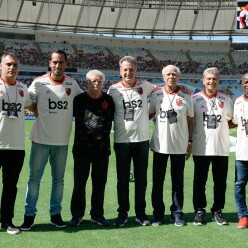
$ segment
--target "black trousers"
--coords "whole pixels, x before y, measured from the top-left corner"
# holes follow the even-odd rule
[[[134,173],[135,181],[135,212],[137,217],[145,216],[146,200],[147,177],[148,159],[149,145],[149,141],[142,141],[144,142],[124,143],[114,143],[114,149],[116,154],[117,176],[117,191],[119,208],[118,209],[119,215],[127,216],[130,208],[129,193],[129,182],[130,174],[131,160],[133,160]]]
[[[153,213],[155,219],[163,220],[165,211],[165,205],[163,199],[163,193],[164,183],[168,158],[170,157],[171,165],[171,176],[172,192],[171,194],[172,204],[170,208],[171,213],[174,217],[178,217],[182,216],[183,212],[182,212],[184,200],[184,176],[185,158],[185,154],[163,154],[155,152],[153,154],[153,176],[152,199],[152,205],[154,210]]]
[[[1,214],[0,219],[2,223],[9,223],[11,222],[13,217],[14,217],[14,209],[17,192],[17,185],[19,178],[20,173],[22,169],[25,155],[25,151],[23,150],[0,150],[0,163],[2,170],[2,184],[3,184],[1,200]]]
[[[193,156],[194,164],[194,172],[193,195],[193,200],[194,210],[202,209],[206,208],[207,204],[206,197],[206,183],[208,178],[208,174],[210,163],[212,163],[212,171],[214,186],[213,190],[214,196],[214,201],[211,210],[212,212],[223,209],[225,204],[226,181],[227,177],[228,169],[228,156]]]
[[[83,217],[85,213],[86,203],[86,185],[90,171],[91,166],[92,189],[91,202],[91,207],[90,216],[101,217],[104,215],[104,207],[103,209],[104,202],[105,184],[106,186],[107,179],[109,156],[105,154],[96,153],[83,154],[73,153],[74,161],[74,186],[71,201],[71,212],[72,216],[76,218]]]

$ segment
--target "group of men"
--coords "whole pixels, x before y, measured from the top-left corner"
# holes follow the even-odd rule
[[[50,72],[34,80],[28,90],[25,85],[16,81],[19,68],[19,61],[12,53],[3,54],[1,61],[0,96],[0,152],[1,156],[0,163],[3,174],[3,187],[1,203],[1,228],[12,234],[18,234],[20,230],[27,231],[33,227],[37,211],[36,206],[38,200],[40,183],[48,159],[51,165],[52,185],[50,201],[50,213],[51,223],[58,228],[67,227],[61,216],[65,169],[73,115],[75,119],[75,133],[73,149],[74,167],[74,184],[71,202],[71,215],[70,226],[79,226],[85,213],[86,203],[85,189],[91,166],[92,188],[90,216],[92,222],[107,227],[110,223],[104,216],[104,195],[107,178],[110,150],[110,135],[112,120],[114,124],[114,149],[116,157],[118,212],[114,225],[121,227],[127,223],[130,208],[129,189],[130,166],[133,160],[135,184],[135,209],[136,221],[143,226],[151,225],[158,226],[164,221],[165,207],[163,200],[163,188],[168,160],[170,156],[172,188],[171,220],[178,226],[186,225],[183,215],[184,191],[184,172],[185,162],[193,153],[194,169],[193,202],[195,213],[194,225],[205,225],[205,209],[207,205],[205,190],[209,167],[211,162],[214,184],[214,200],[211,210],[214,220],[221,225],[229,224],[222,214],[225,202],[226,181],[228,168],[229,142],[229,128],[238,125],[238,147],[244,147],[237,152],[235,195],[238,211],[239,222],[238,227],[248,227],[248,217],[245,199],[245,187],[248,177],[248,158],[245,151],[248,133],[248,112],[244,107],[248,98],[248,75],[244,75],[241,81],[246,93],[235,102],[233,123],[233,106],[230,96],[218,91],[219,71],[215,68],[209,68],[204,71],[203,77],[204,91],[191,96],[185,87],[179,87],[180,69],[173,65],[166,66],[162,71],[165,87],[157,87],[144,80],[137,80],[137,62],[133,56],[125,56],[119,61],[121,81],[110,86],[107,94],[101,90],[106,76],[99,70],[90,70],[86,76],[89,88],[83,93],[76,81],[64,74],[67,62],[67,56],[63,51],[59,50],[52,53],[49,59]],[[19,175],[22,168],[25,154],[24,141],[24,107],[35,113],[37,117],[30,134],[32,145],[29,163],[30,173],[27,187],[24,222],[18,229],[12,222]],[[152,202],[154,219],[151,224],[146,213],[146,196],[149,147],[153,153],[153,171]],[[149,143],[149,118],[154,120],[154,129],[150,144]],[[152,96],[149,105],[147,96]]]

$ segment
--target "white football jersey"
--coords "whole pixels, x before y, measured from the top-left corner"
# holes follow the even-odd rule
[[[230,96],[222,92],[217,91],[216,96],[210,99],[203,91],[193,95],[193,103],[195,119],[195,123],[193,127],[193,143],[192,154],[200,156],[229,156],[229,131],[228,120],[232,119],[233,113],[233,104]]]
[[[82,92],[76,80],[65,75],[64,80],[60,83],[55,81],[50,77],[50,73],[49,73],[35,79],[32,83],[28,90],[32,98],[37,101],[37,107],[39,115],[34,124],[30,134],[30,138],[33,142],[42,144],[53,145],[68,145],[69,139],[70,134],[72,126],[73,108],[73,101],[75,96]]]
[[[32,101],[28,93],[27,86],[21,83],[17,82],[11,85],[6,82],[0,77],[0,149],[3,150],[9,149],[12,150],[25,150],[25,140],[24,121],[25,113],[24,108],[32,104]],[[10,102],[16,104],[18,118],[8,118],[8,108]]]
[[[136,142],[140,142],[149,140],[149,127],[148,104],[148,100],[147,98],[156,87],[145,80],[137,80],[134,86],[129,88],[124,86],[122,82],[119,82],[113,85],[111,85],[107,93],[112,96],[115,104],[114,129],[114,143]]]
[[[248,123],[248,99],[246,99],[243,95],[236,99],[236,100],[234,104],[234,108],[233,123],[237,124],[238,125],[237,130],[237,134],[236,153],[236,160],[240,160],[247,161],[248,159],[248,154],[247,150],[248,146],[248,137],[246,134],[245,125],[247,125]]]
[[[168,154],[186,154],[186,151],[188,144],[189,135],[188,130],[187,117],[194,117],[192,99],[190,95],[183,93],[179,87],[176,92],[169,94],[164,87],[153,91],[149,109],[149,114],[156,114],[156,121],[152,137],[150,146],[152,150],[159,153]],[[168,111],[172,111],[170,110],[174,110],[176,114],[176,121],[170,124],[168,117]]]

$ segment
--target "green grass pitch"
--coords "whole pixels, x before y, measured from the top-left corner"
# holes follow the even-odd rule
[[[119,228],[112,226],[117,214],[116,175],[114,151],[110,158],[108,179],[105,196],[105,217],[111,221],[111,226],[108,228],[103,228],[95,225],[89,221],[91,186],[91,181],[89,177],[87,188],[87,207],[83,223],[77,228],[73,228],[69,227],[59,230],[49,224],[50,220],[49,211],[49,203],[51,184],[50,165],[48,164],[42,179],[39,199],[37,207],[38,211],[35,221],[35,225],[31,231],[23,232],[18,235],[8,235],[5,231],[0,231],[0,247],[42,247],[47,248],[54,247],[113,247],[117,248],[126,247],[216,247],[248,247],[247,230],[241,230],[236,227],[237,221],[237,216],[234,198],[234,175],[235,169],[234,162],[235,158],[234,153],[230,153],[226,198],[226,203],[224,211],[226,217],[229,221],[229,226],[220,226],[211,221],[210,208],[212,204],[213,196],[212,192],[213,188],[211,170],[209,173],[209,177],[207,185],[207,198],[208,202],[206,219],[208,223],[204,226],[194,226],[192,222],[194,218],[192,200],[193,170],[193,163],[191,158],[186,162],[185,173],[185,201],[184,208],[185,218],[188,224],[186,227],[177,227],[169,221],[169,209],[171,202],[170,165],[167,166],[167,173],[164,188],[164,200],[166,207],[166,215],[164,225],[157,227],[150,226],[146,227],[140,226],[134,221],[135,217],[134,210],[134,183],[130,181],[130,196],[131,208],[129,214],[129,221],[124,228]],[[28,163],[30,151],[30,142],[28,137],[33,121],[26,121],[26,154],[25,163],[20,178],[18,186],[18,193],[16,201],[14,223],[18,226],[22,224],[23,219],[26,187],[29,175],[29,167]],[[70,201],[73,185],[73,160],[71,152],[73,137],[73,132],[72,132],[67,163],[64,192],[62,216],[65,221],[69,221],[71,217],[70,212]],[[150,152],[148,173],[147,204],[147,214],[152,220],[151,192],[152,184],[152,155]],[[231,135],[235,135],[235,130],[230,132]],[[153,127],[151,122],[150,131],[152,132]]]

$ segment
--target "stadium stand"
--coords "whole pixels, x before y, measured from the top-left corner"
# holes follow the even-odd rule
[[[120,80],[119,73],[119,66],[118,62],[120,58],[126,55],[131,55],[136,57],[138,62],[138,69],[140,77],[158,85],[163,85],[164,83],[161,77],[161,71],[163,67],[169,64],[173,64],[179,67],[182,73],[182,77],[180,83],[191,87],[192,92],[202,89],[202,73],[205,68],[210,67],[216,67],[220,70],[221,76],[221,89],[230,93],[235,99],[240,93],[240,82],[241,74],[247,72],[247,65],[246,61],[247,55],[247,51],[233,51],[227,42],[213,42],[171,41],[159,41],[154,45],[151,40],[147,41],[143,39],[138,40],[114,38],[109,39],[105,37],[91,37],[85,38],[83,43],[76,39],[71,41],[66,40],[66,35],[64,40],[59,40],[54,41],[54,36],[41,41],[22,41],[6,39],[1,42],[1,53],[6,52],[14,52],[21,61],[21,67],[20,80],[29,86],[33,78],[41,74],[48,69],[48,58],[51,52],[60,49],[64,50],[68,55],[68,64],[69,70],[67,73],[76,79],[82,88],[86,89],[85,75],[87,70],[94,68],[102,70],[106,76],[106,81],[103,88],[105,92],[112,83]],[[30,78],[30,69],[34,73]]]

